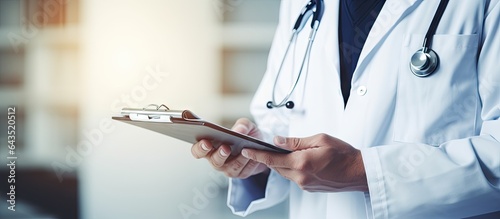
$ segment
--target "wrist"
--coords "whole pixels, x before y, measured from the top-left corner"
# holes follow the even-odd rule
[[[351,170],[352,168],[352,177],[354,185],[354,189],[357,191],[366,192],[368,192],[368,186],[366,173],[364,164],[361,151],[357,149],[354,157],[354,161]]]

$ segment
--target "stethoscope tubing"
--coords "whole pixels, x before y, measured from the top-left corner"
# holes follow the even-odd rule
[[[272,104],[273,107],[280,107],[285,106],[286,103],[290,98],[299,83],[301,76],[304,71],[303,70],[307,61],[306,75],[308,71],[309,63],[312,47],[317,30],[317,28],[312,30],[309,39],[305,54],[302,60],[300,68],[296,79],[292,85],[284,98],[277,105],[276,96],[276,91],[277,83],[279,79],[283,67],[289,52],[291,45],[296,43],[297,33],[298,32],[294,32],[285,52],[285,54],[281,63],[277,74],[275,80],[273,87]]]
[[[301,12],[292,30],[292,35],[284,54],[274,81],[272,92],[272,100],[267,103],[267,108],[277,108],[285,106],[290,109],[294,107],[294,103],[289,101],[299,82],[303,73],[304,67],[307,62],[307,66],[305,74],[308,74],[310,57],[313,43],[317,33],[324,11],[324,5],[323,0],[310,0]],[[436,52],[431,49],[432,43],[432,39],[436,32],[438,26],[446,8],[450,0],[441,0],[439,5],[435,13],[429,28],[425,36],[422,44],[422,48],[417,51],[411,58],[410,63],[410,69],[413,74],[418,77],[427,77],[434,73],[439,64],[439,57]],[[313,16],[311,23],[311,31],[309,36],[309,40],[297,77],[289,89],[285,97],[278,103],[276,100],[276,90],[278,82],[292,45],[296,45],[297,38],[309,18],[312,12]]]
[[[297,20],[294,25],[289,43],[286,49],[279,67],[273,86],[272,96],[272,100],[267,103],[267,108],[277,108],[285,106],[288,108],[293,108],[295,103],[288,101],[298,85],[302,75],[304,67],[307,61],[306,75],[308,73],[310,56],[314,40],[316,36],[324,11],[323,0],[311,0],[303,9]],[[311,30],[306,51],[302,60],[300,68],[296,79],[291,86],[285,97],[277,104],[276,97],[276,88],[284,65],[290,52],[291,45],[295,45],[299,34],[312,13],[313,17],[311,23]],[[290,103],[290,105],[286,104]],[[312,10],[317,9],[314,11]]]

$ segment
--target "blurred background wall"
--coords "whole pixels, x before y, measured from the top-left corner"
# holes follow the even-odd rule
[[[267,55],[277,22],[279,0],[205,0],[183,1],[159,0],[0,0],[0,142],[7,142],[7,107],[16,106],[16,154],[18,158],[16,166],[16,212],[7,211],[7,202],[0,200],[0,218],[236,218],[226,206],[227,178],[212,170],[206,161],[192,159],[189,144],[164,136],[110,120],[123,107],[142,107],[151,103],[163,103],[175,109],[191,109],[200,116],[229,127],[238,117],[249,117],[248,107],[252,96],[265,70]],[[248,218],[283,218],[287,216],[287,203],[258,213]],[[6,199],[8,170],[6,168],[8,148],[1,146],[1,197]]]

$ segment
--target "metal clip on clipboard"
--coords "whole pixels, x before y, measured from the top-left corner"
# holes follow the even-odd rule
[[[181,111],[177,110],[170,110],[167,106],[163,104],[159,105],[151,104],[142,109],[142,111],[132,108],[123,108],[121,113],[125,116],[128,116],[131,120],[136,121],[162,122],[172,122],[171,119],[174,118],[181,118],[187,120],[196,120],[200,118],[195,115],[186,109]]]
[[[123,122],[159,133],[193,144],[203,139],[210,140],[216,149],[221,145],[227,145],[231,147],[231,154],[236,155],[240,153],[242,148],[251,148],[270,151],[280,153],[290,153],[290,151],[280,148],[250,136],[238,133],[226,128],[204,120],[200,118],[188,110],[172,110],[163,104],[159,105],[151,104],[146,107],[138,109],[132,108],[123,108],[121,112],[122,116],[111,117],[112,119]]]

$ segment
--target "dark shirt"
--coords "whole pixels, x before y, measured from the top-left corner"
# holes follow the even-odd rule
[[[340,63],[340,70],[341,88],[344,100],[344,104],[347,104],[350,93],[352,76],[355,70],[358,60],[367,37],[386,0],[340,0],[339,27]]]

